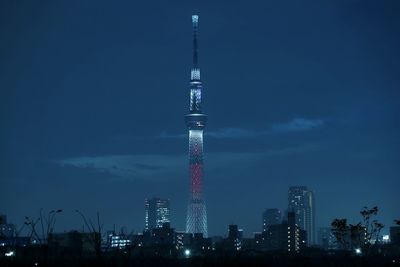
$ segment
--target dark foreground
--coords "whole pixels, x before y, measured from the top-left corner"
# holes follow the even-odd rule
[[[59,267],[74,266],[96,266],[101,267],[112,266],[159,267],[182,266],[205,267],[230,266],[234,267],[244,266],[248,267],[263,266],[331,266],[341,266],[345,267],[350,266],[400,266],[400,257],[395,258],[391,257],[378,256],[370,257],[344,256],[340,257],[336,256],[312,257],[295,256],[269,256],[236,256],[204,257],[197,257],[185,259],[153,257],[134,258],[128,259],[121,258],[97,259],[83,259],[77,260],[65,259],[53,259],[46,262],[40,261],[28,261],[24,259],[20,259],[4,258],[0,260],[0,266],[4,267],[19,266],[55,266]]]

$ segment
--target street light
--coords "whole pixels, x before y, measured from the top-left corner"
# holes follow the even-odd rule
[[[186,257],[190,257],[191,253],[192,252],[188,249],[187,248],[184,252],[184,253]]]
[[[7,252],[4,254],[6,257],[10,257],[15,256],[15,252],[14,251],[11,251]]]

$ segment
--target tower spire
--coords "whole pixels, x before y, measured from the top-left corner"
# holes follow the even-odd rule
[[[197,15],[192,15],[192,19],[193,37],[193,66],[191,72],[191,80],[200,80],[200,70],[198,66],[198,35],[197,37],[198,30],[198,26],[199,16]]]
[[[192,15],[192,19],[193,35],[193,67],[195,70],[198,66],[198,46],[197,41],[198,23],[198,19],[199,19],[198,15]]]

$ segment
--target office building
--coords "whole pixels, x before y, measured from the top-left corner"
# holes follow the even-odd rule
[[[280,224],[282,220],[282,215],[280,210],[275,208],[273,209],[266,209],[263,213],[262,217],[263,221],[263,232],[265,232],[269,226],[273,225]]]
[[[298,227],[295,221],[295,216],[294,212],[289,212],[287,216],[288,220],[283,221],[281,224],[274,224],[269,226],[265,232],[263,232],[263,239],[262,237],[263,246],[262,247],[267,250],[284,250],[290,253],[297,253],[305,247],[306,243],[306,232]]]
[[[164,223],[169,223],[170,221],[170,203],[169,199],[153,198],[151,199],[146,199],[145,204],[145,230],[148,231],[156,228],[160,228],[162,227]]]
[[[16,225],[7,223],[7,216],[3,214],[0,214],[0,238],[10,238],[14,236],[15,230],[15,226]]]
[[[337,247],[336,243],[336,239],[332,231],[331,227],[322,227],[318,229],[317,240],[316,244],[320,247],[327,250],[330,249],[334,249]]]
[[[306,231],[307,237],[307,245],[315,244],[315,201],[314,197],[313,192],[309,190],[304,186],[293,186],[289,188],[288,195],[288,212],[295,212],[295,222],[301,229]]]
[[[241,250],[241,241],[243,237],[243,230],[240,229],[239,230],[237,225],[229,225],[228,232],[228,240],[227,238],[228,245],[228,249],[233,250],[237,250],[235,251]]]
[[[400,226],[394,226],[390,227],[390,240],[391,244],[393,244],[397,246],[400,246]]]

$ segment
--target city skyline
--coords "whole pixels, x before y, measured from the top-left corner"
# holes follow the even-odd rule
[[[322,3],[309,1],[287,5],[280,2],[256,1],[251,5],[223,1],[216,3],[125,3],[111,5],[105,1],[50,3],[0,2],[0,144],[0,213],[7,214],[9,221],[22,226],[25,216],[36,217],[40,210],[64,209],[57,219],[56,231],[82,229],[82,220],[75,210],[79,210],[89,218],[95,218],[98,211],[106,229],[125,226],[136,231],[143,231],[143,200],[154,195],[171,200],[171,223],[178,230],[186,229],[188,194],[187,132],[182,117],[187,111],[187,72],[191,65],[192,39],[191,14],[201,16],[201,33],[199,43],[205,89],[203,109],[210,115],[204,137],[207,146],[204,156],[205,167],[204,196],[207,201],[208,229],[209,236],[227,233],[227,225],[236,224],[243,228],[246,236],[261,230],[261,214],[267,208],[287,209],[287,191],[289,186],[304,185],[313,191],[316,199],[316,228],[329,226],[333,218],[348,218],[350,223],[358,223],[360,209],[365,206],[380,208],[378,219],[389,227],[398,216],[399,165],[398,158],[400,127],[398,63],[400,41],[397,32],[400,18],[394,13],[396,2],[352,1]]]

